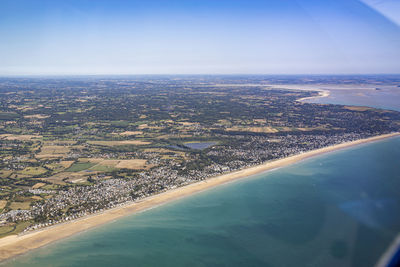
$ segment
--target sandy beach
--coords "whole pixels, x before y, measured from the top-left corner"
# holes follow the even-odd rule
[[[200,192],[219,185],[239,179],[247,177],[277,168],[286,166],[314,156],[362,144],[376,141],[395,136],[399,136],[400,133],[392,133],[332,146],[273,161],[264,164],[219,176],[178,188],[132,203],[72,221],[60,224],[36,231],[21,235],[8,236],[0,239],[0,261],[25,253],[30,250],[44,246],[56,241],[89,229],[115,220],[124,216],[145,210],[171,201]]]

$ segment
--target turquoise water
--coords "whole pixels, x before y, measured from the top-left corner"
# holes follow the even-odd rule
[[[200,266],[372,266],[400,230],[400,137],[331,153],[301,162],[294,165],[228,184],[128,217],[37,250],[8,262],[8,266]]]

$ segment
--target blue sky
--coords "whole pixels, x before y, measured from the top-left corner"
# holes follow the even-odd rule
[[[245,73],[262,74],[400,73],[400,6],[397,0],[263,0],[143,0],[139,1],[115,0],[59,0],[46,1],[40,0],[0,0],[0,75],[61,74],[227,74]]]

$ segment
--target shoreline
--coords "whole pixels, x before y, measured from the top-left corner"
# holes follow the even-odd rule
[[[7,236],[0,239],[0,262],[25,253],[29,251],[93,228],[113,221],[120,218],[147,210],[205,190],[240,179],[242,179],[296,163],[306,159],[342,149],[386,139],[391,137],[400,136],[399,132],[386,134],[344,143],[330,146],[279,159],[262,164],[218,176],[173,189],[124,205],[98,213],[92,214],[78,219],[20,235]]]
[[[323,89],[319,90],[318,91],[318,95],[316,96],[306,97],[295,100],[299,102],[304,102],[304,100],[310,100],[314,99],[327,97],[330,96],[330,91],[326,90],[321,90]],[[317,91],[315,90],[309,90],[312,91]]]

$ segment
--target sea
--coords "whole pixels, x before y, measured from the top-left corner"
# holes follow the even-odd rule
[[[334,266],[374,266],[400,232],[400,137],[389,139],[340,150],[302,161],[295,164],[233,182],[120,219],[38,249],[3,263],[4,266],[171,266],[177,267],[182,266],[321,266],[327,267]],[[345,104],[353,104],[350,99]],[[393,109],[398,109],[395,102]]]

